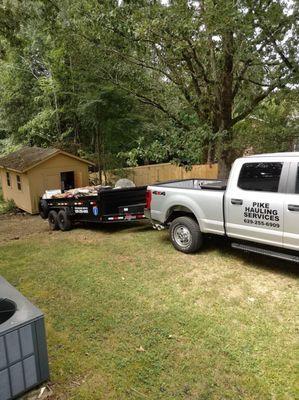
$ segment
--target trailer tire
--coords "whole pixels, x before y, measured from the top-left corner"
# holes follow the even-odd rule
[[[39,213],[42,219],[47,219],[49,214],[49,207],[47,202],[43,199],[42,199],[39,204]]]
[[[65,210],[60,210],[58,214],[58,222],[59,228],[63,231],[67,231],[71,229],[72,225],[71,220],[69,216]]]
[[[195,220],[189,217],[183,216],[177,218],[173,220],[170,226],[170,236],[173,246],[178,250],[185,253],[193,253],[199,250],[202,245],[203,241],[203,237],[198,224]]]
[[[52,210],[48,213],[48,218],[49,226],[52,231],[57,230],[59,229],[58,220],[58,215],[56,211]]]

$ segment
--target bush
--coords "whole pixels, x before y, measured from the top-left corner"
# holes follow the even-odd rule
[[[0,214],[12,213],[17,211],[17,208],[13,200],[11,200],[5,201],[3,198],[3,194],[1,190],[0,191]]]

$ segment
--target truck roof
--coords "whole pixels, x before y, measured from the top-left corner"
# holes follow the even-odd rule
[[[299,152],[282,152],[278,153],[268,153],[252,155],[248,156],[248,158],[265,157],[299,157]]]

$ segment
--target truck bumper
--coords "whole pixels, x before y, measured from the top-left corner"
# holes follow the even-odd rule
[[[152,224],[154,229],[160,230],[165,229],[165,226],[158,221],[152,219],[151,217],[151,213],[149,209],[145,209],[144,212],[145,217],[150,220],[151,224]]]

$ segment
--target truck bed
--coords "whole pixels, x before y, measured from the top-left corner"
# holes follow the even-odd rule
[[[151,204],[145,209],[150,210],[150,216],[148,211],[146,211],[146,216],[150,217],[154,224],[168,224],[171,219],[172,212],[181,215],[184,211],[195,215],[197,219],[201,221],[201,228],[203,232],[224,235],[223,201],[226,185],[226,181],[218,180],[198,179],[193,179],[181,180],[159,183],[148,187],[148,190],[151,194]]]
[[[201,190],[220,190],[225,191],[226,189],[227,184],[227,180],[204,179],[196,178],[197,179],[193,179],[177,180],[164,182],[152,185],[152,186],[156,186],[174,188],[190,189]]]

